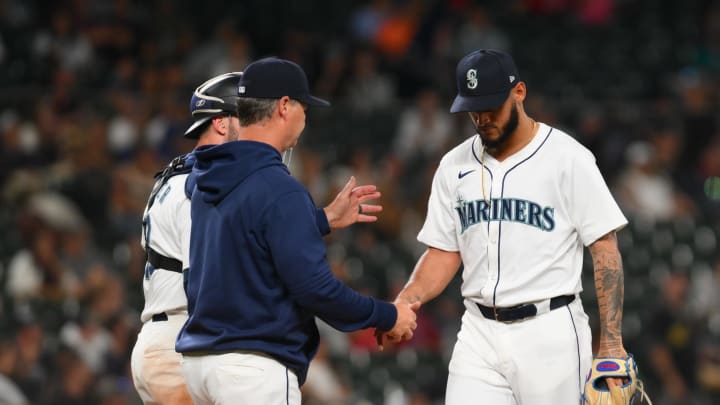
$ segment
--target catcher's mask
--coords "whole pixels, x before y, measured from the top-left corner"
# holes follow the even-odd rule
[[[197,139],[200,135],[200,129],[206,122],[219,115],[236,115],[236,105],[238,97],[238,83],[243,74],[242,72],[231,72],[214,77],[199,86],[194,92],[190,102],[190,107],[191,113],[195,121],[185,132],[184,136],[188,138]]]

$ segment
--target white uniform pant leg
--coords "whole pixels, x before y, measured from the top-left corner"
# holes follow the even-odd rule
[[[462,323],[449,365],[449,374],[447,383],[445,405],[487,404],[492,405],[515,405],[516,403],[509,383],[505,377],[500,371],[500,360],[496,346],[497,340],[494,329],[491,324],[479,322],[475,313],[467,310],[462,318]]]
[[[175,351],[175,341],[180,329],[188,317],[184,315],[170,315],[167,321],[154,322],[149,321],[144,324],[139,334],[131,356],[131,369],[134,385],[144,404],[193,404],[186,387],[181,364],[182,356]]]
[[[288,405],[301,405],[301,395],[296,375],[285,366],[276,360],[260,354],[236,352],[231,353],[183,356],[183,369],[191,396],[197,405],[223,405],[246,404]]]
[[[579,405],[585,379],[590,369],[592,361],[591,333],[587,314],[584,312],[581,301],[577,299],[565,307],[561,307],[526,322],[517,323],[518,328],[507,335],[508,346],[513,349],[507,351],[511,364],[511,378],[513,389],[520,405]],[[509,324],[510,328],[517,324]]]
[[[587,317],[578,299],[566,307],[562,307],[528,320],[511,323],[503,323],[484,318],[473,304],[466,304],[468,310],[463,317],[463,323],[450,365],[446,402],[450,405],[462,404],[575,405],[579,403],[583,385],[592,362],[591,335]]]

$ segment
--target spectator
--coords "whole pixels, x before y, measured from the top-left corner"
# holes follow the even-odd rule
[[[15,338],[15,346],[17,349],[18,358],[13,379],[21,390],[31,403],[38,403],[45,393],[44,386],[52,380],[47,368],[43,361],[46,354],[45,349],[45,335],[40,324],[35,321],[29,320],[24,321],[20,321]]]
[[[33,42],[33,51],[38,59],[38,63],[44,64],[48,64],[47,68],[54,66],[62,69],[66,69],[77,72],[82,72],[93,62],[93,50],[87,38],[77,31],[77,27],[72,19],[70,14],[65,10],[56,10],[51,17],[50,32],[42,31],[37,34]]]
[[[394,143],[394,152],[401,160],[407,163],[414,159],[420,160],[423,165],[439,158],[451,138],[451,119],[439,105],[438,94],[430,88],[426,88],[419,91],[415,98],[415,104],[402,111]]]
[[[47,397],[42,402],[49,405],[65,405],[69,404],[82,405],[94,405],[98,403],[98,399],[94,393],[94,389],[95,376],[88,366],[76,353],[71,350],[63,350],[58,353],[55,358],[57,369],[57,377],[53,382],[52,386],[46,391]]]
[[[378,65],[378,55],[370,48],[359,48],[353,53],[351,67],[352,65],[352,73],[349,80],[346,84],[347,88],[344,92],[349,99],[349,104],[354,113],[362,115],[388,108],[395,100],[395,83],[390,77],[380,71]]]
[[[699,403],[697,394],[693,391],[697,388],[696,372],[697,368],[698,329],[688,306],[688,274],[684,271],[676,269],[665,276],[662,283],[660,300],[651,315],[647,339],[650,344],[648,348],[648,359],[651,366],[647,368],[659,382],[660,397],[655,397],[655,403],[662,405],[694,405]]]
[[[17,252],[11,260],[8,269],[8,279],[7,286],[8,294],[17,301],[24,301],[36,299],[54,301],[60,301],[70,289],[70,281],[66,269],[63,268],[58,255],[59,247],[59,241],[57,233],[50,228],[44,227],[35,231],[29,246],[25,249]]]
[[[495,49],[512,52],[510,38],[500,29],[493,25],[487,10],[478,4],[469,8],[466,12],[466,20],[460,27],[455,37],[455,59],[459,59],[463,56],[477,49]]]
[[[673,184],[671,175],[675,162],[676,152],[679,148],[679,139],[676,134],[666,129],[656,132],[651,135],[650,143],[641,141],[635,142],[628,147],[626,154],[628,166],[620,175],[615,186],[615,191],[618,196],[619,204],[631,215],[645,217],[655,221],[668,221],[674,218],[691,215],[694,210],[694,206],[688,197]]]
[[[30,403],[18,386],[12,380],[13,374],[17,366],[18,356],[17,349],[12,341],[4,340],[0,340],[0,403],[11,405],[27,405]]]

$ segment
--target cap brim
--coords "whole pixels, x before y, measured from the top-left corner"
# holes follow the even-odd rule
[[[311,95],[308,95],[299,100],[308,105],[322,107],[329,107],[331,104],[327,101]]]
[[[209,117],[204,117],[197,120],[185,131],[184,136],[184,137],[191,138],[198,138],[199,134],[195,133],[197,129],[213,117],[211,116],[207,116]]]
[[[509,90],[504,92],[480,96],[465,96],[457,95],[450,109],[450,113],[467,112],[478,112],[495,110],[501,106],[507,99],[509,94]]]

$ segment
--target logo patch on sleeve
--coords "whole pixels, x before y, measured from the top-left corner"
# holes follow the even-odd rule
[[[616,362],[610,361],[605,361],[598,363],[596,366],[596,370],[600,372],[616,371],[620,369],[620,367]]]

